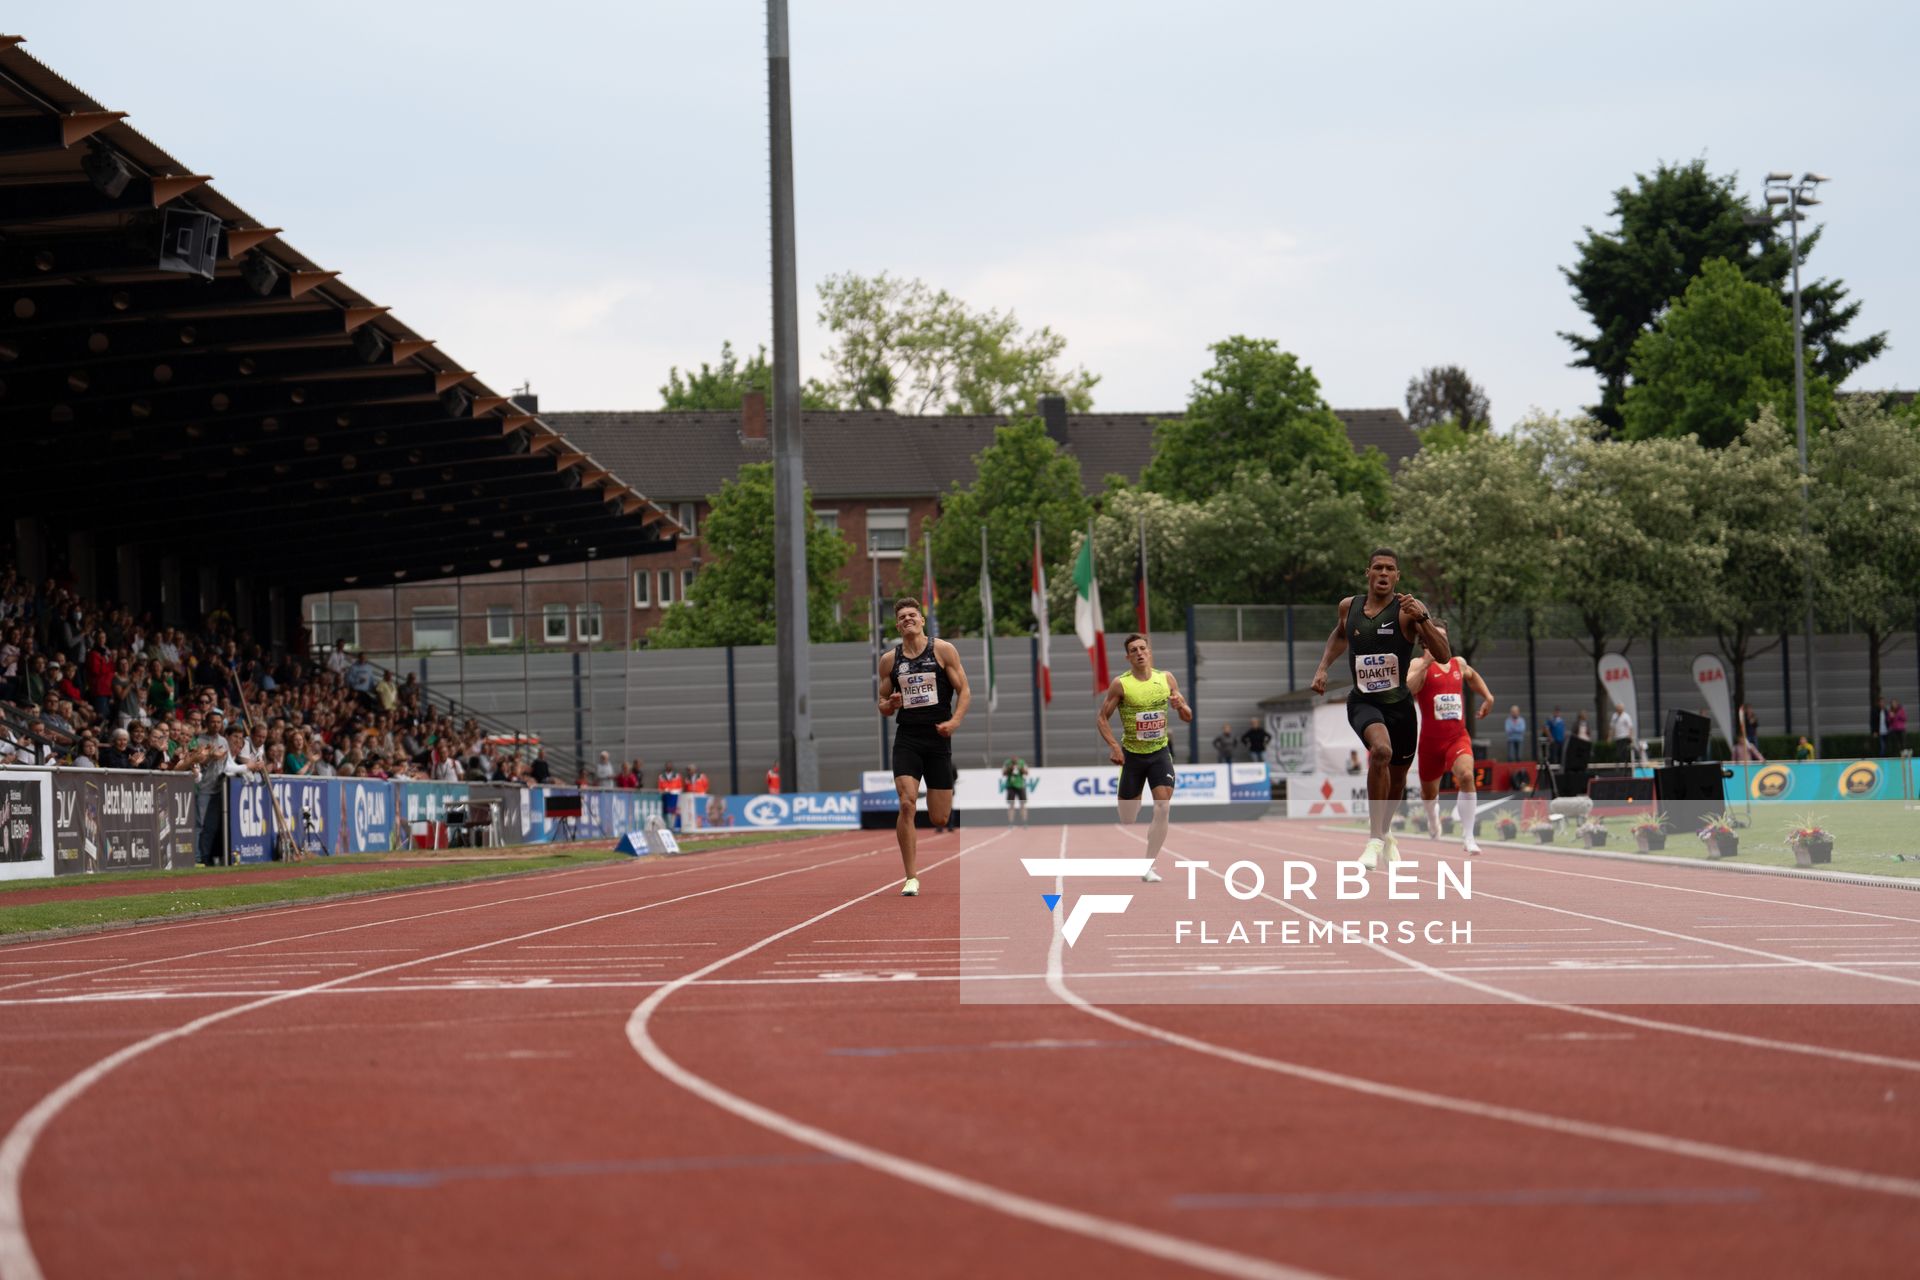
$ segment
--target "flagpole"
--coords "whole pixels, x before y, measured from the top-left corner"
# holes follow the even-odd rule
[[[869,554],[872,577],[870,604],[870,635],[873,700],[877,708],[879,699],[878,690],[878,666],[881,644],[881,613],[878,559],[874,554],[870,543]],[[884,770],[888,767],[887,754],[887,718],[877,713],[879,769]]]
[[[992,608],[987,524],[981,524],[981,573],[983,616],[983,664],[988,683],[987,698],[986,765],[990,767],[993,761],[993,716],[997,687],[992,651],[994,622]]]
[[[1148,586],[1148,575],[1144,517],[1138,518],[1140,578],[1141,582],[1139,608],[1141,633],[1149,638],[1150,644],[1150,600]]]

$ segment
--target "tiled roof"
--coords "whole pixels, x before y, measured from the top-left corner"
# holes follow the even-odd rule
[[[989,445],[1005,418],[943,415],[905,416],[888,411],[806,411],[801,422],[806,479],[816,499],[939,496],[955,484],[969,485],[975,477],[974,457]],[[644,490],[657,500],[694,500],[716,492],[746,462],[771,460],[769,442],[743,438],[740,413],[724,411],[547,411],[542,419],[584,451],[623,476],[641,476]],[[1180,413],[1081,413],[1068,417],[1068,448],[1080,461],[1084,489],[1090,494],[1102,491],[1109,473],[1136,480],[1151,457],[1155,423]],[[1418,448],[1417,438],[1398,409],[1337,410],[1356,448],[1380,447],[1393,471]]]

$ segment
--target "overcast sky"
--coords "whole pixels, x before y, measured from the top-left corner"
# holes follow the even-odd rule
[[[1534,406],[1572,412],[1597,396],[1556,331],[1585,327],[1560,273],[1585,225],[1607,223],[1612,190],[1661,161],[1703,157],[1753,190],[1773,166],[1831,174],[1813,275],[1840,276],[1866,305],[1855,333],[1889,330],[1893,348],[1849,384],[1861,388],[1920,386],[1920,131],[1911,91],[1920,22],[1904,4],[1338,4],[970,0],[965,4],[792,0],[803,369],[818,374],[824,337],[813,323],[813,285],[834,271],[897,272],[1066,335],[1069,359],[1100,374],[1097,409],[1177,409],[1215,340],[1238,332],[1275,339],[1310,363],[1336,407],[1401,405],[1408,377],[1427,364],[1460,363],[1486,387],[1503,428]],[[15,0],[0,11],[0,29],[28,37],[27,51],[115,110],[238,203],[502,390],[530,379],[545,409],[656,408],[668,368],[769,341],[764,6],[749,0],[479,2],[287,0],[229,11],[129,0]]]

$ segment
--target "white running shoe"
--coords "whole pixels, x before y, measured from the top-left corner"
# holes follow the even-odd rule
[[[1157,883],[1162,881],[1162,877],[1150,866],[1141,878],[1143,882],[1152,883]]]
[[[1470,856],[1477,856],[1481,853],[1481,849],[1473,835],[1469,833],[1465,838],[1463,844],[1464,852]]]
[[[919,882],[917,877],[910,877],[905,880],[900,896],[919,896]]]
[[[1386,861],[1389,865],[1400,862],[1402,860],[1395,836],[1390,833],[1384,837],[1384,849],[1386,857]]]
[[[1384,841],[1379,838],[1372,838],[1366,844],[1358,860],[1360,865],[1363,869],[1371,871],[1377,868],[1380,857],[1385,847]]]

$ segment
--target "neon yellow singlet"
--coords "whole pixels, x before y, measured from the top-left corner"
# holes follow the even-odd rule
[[[1170,686],[1165,671],[1154,669],[1146,680],[1137,679],[1130,670],[1119,676],[1122,691],[1121,720],[1123,731],[1122,746],[1128,753],[1152,754],[1168,746]]]

